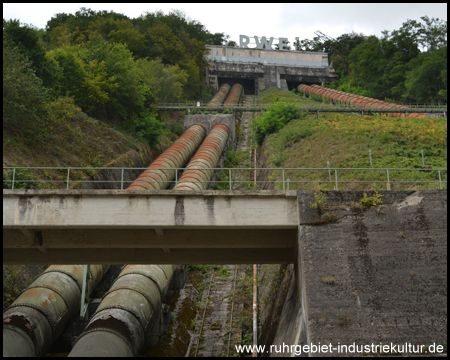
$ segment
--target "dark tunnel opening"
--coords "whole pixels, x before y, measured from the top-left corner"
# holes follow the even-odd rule
[[[220,86],[226,83],[232,86],[237,83],[242,85],[244,89],[244,94],[247,95],[255,95],[255,79],[244,79],[230,78],[218,77],[218,85],[220,89]]]

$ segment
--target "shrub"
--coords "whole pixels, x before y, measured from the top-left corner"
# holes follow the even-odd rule
[[[289,122],[294,119],[302,119],[306,117],[307,113],[300,110],[301,109],[297,105],[279,101],[273,105],[273,106],[254,122],[253,127],[253,132],[256,142],[261,146],[265,137],[280,130],[282,128]]]
[[[279,167],[283,162],[287,160],[287,154],[286,154],[282,152],[275,154],[273,157],[273,162],[275,166]]]
[[[144,111],[140,113],[140,116],[135,119],[133,123],[134,131],[140,136],[147,140],[150,146],[150,147],[154,147],[158,142],[159,137],[162,135],[162,124],[158,121],[154,115],[150,113],[149,109],[145,109]]]
[[[37,183],[38,178],[34,175],[27,169],[22,169],[18,168],[20,169],[16,169],[14,177],[14,189],[34,189],[38,188],[38,181]],[[3,170],[3,189],[12,189],[13,169]],[[15,165],[11,165],[14,167]]]

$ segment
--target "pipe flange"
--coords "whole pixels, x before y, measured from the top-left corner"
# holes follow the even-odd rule
[[[160,268],[164,275],[165,275],[166,281],[168,280],[168,277],[165,271],[160,265],[155,265],[158,266]]]
[[[79,284],[77,279],[74,275],[67,271],[58,269],[52,269],[47,271],[46,271],[38,276],[35,280],[41,276],[42,276],[45,274],[52,272],[56,272],[64,274],[68,276],[74,280],[78,287],[81,295],[82,291],[80,284]]]
[[[132,274],[136,274],[144,276],[148,278],[154,282],[160,292],[161,299],[162,301],[163,295],[163,287],[164,289],[167,283],[167,278],[165,284],[164,284],[162,289],[158,283],[158,280],[154,277],[144,272],[138,271],[130,271],[118,277],[114,282],[112,286],[113,286],[116,281],[120,278],[127,275]]]
[[[155,306],[150,297],[146,294],[136,289],[129,286],[121,286],[116,288],[115,288],[112,290],[110,290],[103,295],[102,300],[102,302],[104,298],[111,293],[117,290],[123,289],[132,290],[137,292],[146,298],[147,301],[149,302],[154,313],[156,313]]]
[[[94,316],[103,311],[109,309],[120,309],[126,311],[130,313],[138,319],[139,323],[141,326],[145,334],[145,325],[141,319],[138,313],[134,310],[129,308],[122,305],[110,305],[112,306],[103,307],[102,309],[98,310],[93,314],[89,320],[88,326],[89,326],[91,321]]]
[[[52,334],[52,339],[54,339],[55,329],[55,324],[51,319],[49,315],[45,309],[40,306],[34,304],[24,303],[19,303],[15,304],[12,304],[7,310],[17,307],[28,307],[36,310],[42,313],[47,320],[49,322]]]
[[[75,276],[68,272],[63,270],[52,269],[44,272],[35,277],[33,283],[40,277],[47,273],[53,272],[57,272],[62,273],[73,279],[76,284],[81,294],[82,291]],[[32,287],[30,286],[21,291],[17,297],[18,298],[25,292]]]
[[[56,320],[52,326],[53,328],[54,326],[53,337],[53,341],[55,341],[58,336],[63,329],[62,328],[60,329],[58,324],[60,324],[61,319],[62,319],[67,316],[70,320],[71,316],[70,309],[68,305],[69,304],[66,298],[58,291],[54,288],[48,285],[44,284],[41,285],[33,286],[28,287],[30,288],[28,289],[37,288],[46,288],[53,291],[59,295],[63,300],[66,306],[66,311],[63,312],[60,317]]]
[[[129,347],[134,357],[137,357],[138,355],[135,351],[132,345],[127,338],[118,332],[112,330],[108,328],[99,327],[91,330],[85,331],[79,336],[77,338],[74,345],[83,337],[91,333],[98,331],[102,331],[111,333],[120,337]]]
[[[65,297],[57,290],[53,287],[45,284],[40,284],[42,285],[31,286],[27,289],[38,288],[46,288],[53,291],[59,295],[63,300],[66,306],[66,308],[69,314],[69,317],[71,317],[69,305],[69,303]],[[62,317],[62,316],[56,321],[57,323]]]
[[[18,327],[7,324],[3,324],[3,329],[6,329],[17,332],[18,333],[24,337],[32,350],[32,355],[33,357],[37,357],[36,352],[35,345],[30,337],[26,332],[19,328]]]

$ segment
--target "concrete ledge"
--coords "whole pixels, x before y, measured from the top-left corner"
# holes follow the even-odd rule
[[[119,190],[102,190],[34,191],[22,192],[18,190],[15,195],[13,191],[3,197],[3,229],[14,228],[31,229],[58,228],[87,228],[91,229],[108,228],[132,229],[137,228],[198,228],[202,229],[213,228],[298,228],[297,203],[295,198],[265,194],[261,195],[256,192],[248,194],[221,194],[217,191],[205,192],[154,192]]]
[[[81,196],[85,195],[92,196],[99,196],[122,195],[126,196],[133,195],[147,196],[151,197],[156,195],[161,196],[168,196],[170,197],[175,195],[188,197],[205,196],[228,197],[270,197],[297,198],[297,191],[293,190],[284,191],[282,190],[220,190],[191,191],[171,190],[158,190],[154,191],[138,190],[94,189],[77,189],[61,190],[21,189],[13,190],[3,189],[3,197],[24,195],[31,196],[51,196],[55,195],[60,196],[68,196],[66,195]]]

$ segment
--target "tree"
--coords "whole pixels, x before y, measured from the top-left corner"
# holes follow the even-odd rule
[[[45,50],[40,41],[37,29],[32,26],[25,24],[21,24],[20,21],[15,19],[16,20],[3,21],[3,33],[5,38],[12,42],[29,61],[32,68],[37,76],[43,81],[43,85],[47,87],[53,87],[60,75],[57,65],[54,61],[46,56]]]
[[[431,53],[423,53],[416,59],[412,63],[412,70],[407,73],[405,85],[406,89],[406,96],[413,101],[421,103],[434,103],[436,102],[440,104],[446,92],[446,79],[444,82],[442,75],[446,75],[447,65],[447,47],[436,50]]]
[[[428,16],[424,16],[420,18],[424,23],[419,25],[419,29],[418,37],[419,43],[422,47],[427,49],[428,52],[432,52],[436,50],[447,46],[447,21],[440,20],[439,18],[431,18],[431,20]]]
[[[142,59],[138,60],[138,65],[142,71],[144,80],[153,93],[155,98],[152,104],[146,104],[146,108],[150,107],[155,102],[162,103],[177,101],[181,99],[183,91],[183,86],[187,83],[188,77],[185,71],[180,69],[178,65],[170,66],[165,66],[158,57],[156,60],[152,60]]]
[[[14,46],[10,41],[3,39],[3,125],[12,130],[19,132],[27,132],[32,133],[39,129],[46,116],[45,107],[47,90],[42,85],[42,80],[38,78],[32,68],[31,63],[20,51],[18,47]]]
[[[131,21],[127,19],[114,19],[113,17],[105,18],[101,17],[91,22],[88,27],[88,32],[89,36],[93,33],[97,33],[102,35],[104,39],[112,43],[120,43],[126,45],[129,50],[136,56],[146,56],[146,50],[145,37],[138,29],[134,27]]]
[[[381,41],[375,36],[370,36],[370,37],[351,51],[349,55],[350,67],[350,75],[353,85],[362,87],[383,98],[386,90],[384,85],[382,82],[382,77],[385,64],[386,61],[382,54]]]
[[[95,113],[99,116],[110,118],[119,115],[123,120],[131,117],[134,113],[138,113],[142,111],[149,91],[148,87],[143,80],[143,75],[141,70],[134,59],[132,54],[124,44],[113,44],[105,40],[98,34],[93,34],[90,40],[85,44],[80,53],[81,58],[85,64],[93,64],[94,67],[101,67],[98,71],[106,73],[101,82],[106,85],[105,81],[114,77],[114,81],[108,80],[111,86],[107,85],[108,93],[108,102],[102,107],[103,113]],[[91,61],[98,61],[95,64]],[[113,82],[116,85],[112,86]]]

